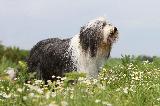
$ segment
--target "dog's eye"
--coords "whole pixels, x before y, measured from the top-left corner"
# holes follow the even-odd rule
[[[102,25],[102,27],[106,26],[106,22],[105,21]]]
[[[109,24],[106,25],[112,26],[110,22]]]

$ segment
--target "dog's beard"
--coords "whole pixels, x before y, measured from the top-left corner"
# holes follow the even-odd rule
[[[111,44],[115,43],[118,38],[118,32],[113,32],[115,33],[112,33],[108,36],[107,41],[107,43]]]
[[[107,44],[111,45],[117,41],[118,37],[118,32],[117,28],[113,26],[108,26],[110,27],[106,27],[104,31],[109,32],[110,33],[106,33],[104,32],[104,36],[106,34],[107,36],[106,41],[107,39]]]

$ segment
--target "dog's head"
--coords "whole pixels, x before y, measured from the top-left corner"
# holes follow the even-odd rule
[[[113,43],[118,39],[118,29],[114,26],[108,22],[107,22],[105,18],[101,17],[98,18],[90,21],[89,20],[88,24],[87,24],[82,27],[81,26],[80,35],[80,45],[82,46],[82,50],[85,52],[89,52],[91,57],[95,57],[97,55],[98,51],[98,50],[102,52],[102,54],[106,54],[105,53],[106,52],[107,56],[110,54],[107,54],[108,53],[110,53],[111,48]]]

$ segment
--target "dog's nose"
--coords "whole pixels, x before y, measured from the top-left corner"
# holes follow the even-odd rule
[[[117,30],[116,26],[115,28],[114,26],[114,32],[118,31]]]

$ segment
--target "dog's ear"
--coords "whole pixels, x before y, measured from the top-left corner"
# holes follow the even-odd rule
[[[81,45],[83,50],[84,50],[86,53],[89,47],[89,37],[90,35],[88,33],[89,30],[87,29],[85,29],[84,25],[82,28],[81,26],[80,33],[80,38],[79,36],[80,40],[80,45]]]
[[[91,57],[97,56],[96,55],[97,51],[100,44],[103,38],[102,39],[101,33],[97,30],[95,29],[97,28],[90,28],[92,27],[89,28],[81,27],[80,34],[80,44],[82,47],[83,50],[85,50],[83,51],[87,53],[89,50]]]

